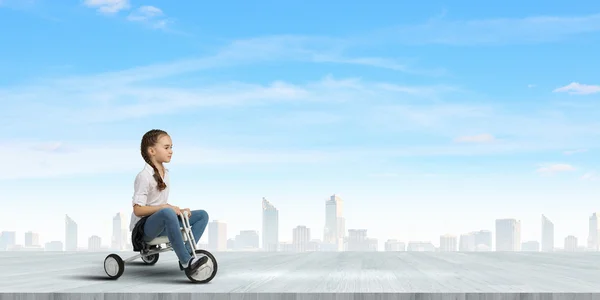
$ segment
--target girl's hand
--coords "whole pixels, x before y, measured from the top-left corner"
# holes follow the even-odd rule
[[[190,217],[191,217],[191,210],[189,208],[185,208],[181,211],[183,212],[187,212],[188,213],[187,216]]]
[[[169,206],[175,211],[177,215],[180,215],[181,213],[181,211],[179,207],[175,206],[171,206],[173,205]]]

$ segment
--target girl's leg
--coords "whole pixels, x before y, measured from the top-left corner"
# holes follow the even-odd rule
[[[189,219],[195,241],[198,243],[204,232],[207,226],[209,219],[208,213],[204,210],[193,210]],[[192,251],[189,243],[185,243],[188,253],[191,253]]]
[[[185,250],[185,248],[180,227],[180,222],[177,215],[173,209],[169,208],[165,208],[160,210],[148,217],[144,226],[145,239],[150,240],[162,235],[167,235],[173,249],[182,265],[186,266],[191,258],[190,252]]]

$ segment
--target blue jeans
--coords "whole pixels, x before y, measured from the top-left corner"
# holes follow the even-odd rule
[[[184,266],[188,263],[192,256],[191,255],[192,250],[189,243],[184,243],[182,235],[181,227],[183,227],[182,221],[172,208],[165,208],[160,210],[148,217],[144,225],[145,241],[149,241],[157,237],[166,235],[170,241],[171,245],[179,260]],[[209,218],[208,213],[204,210],[193,210],[189,218],[189,222],[191,226],[191,230],[196,241],[198,243],[206,228]]]

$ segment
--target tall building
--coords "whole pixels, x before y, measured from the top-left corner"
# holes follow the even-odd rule
[[[267,251],[271,252],[278,251],[279,245],[279,212],[277,208],[271,203],[263,197],[262,200],[262,245],[263,251]]]
[[[367,251],[379,252],[379,242],[377,238],[367,238]]]
[[[521,221],[514,219],[496,219],[496,251],[521,251]]]
[[[67,214],[65,217],[65,251],[77,251],[78,245],[78,226]]]
[[[335,194],[328,199],[325,204],[326,208],[325,221],[324,236],[323,243],[333,245],[337,251],[342,251],[344,246],[345,228],[345,219],[343,215],[344,208],[343,200]]]
[[[348,229],[348,242],[347,251],[369,251],[369,240],[367,234],[367,229]]]
[[[481,230],[474,233],[475,252],[476,251],[491,251],[493,246],[492,241],[492,232],[488,230]]]
[[[458,245],[456,236],[448,234],[447,234],[440,237],[440,251],[445,252],[452,252],[457,251],[457,247]]]
[[[570,235],[566,237],[564,241],[564,251],[567,252],[573,252],[577,251],[578,245],[578,241],[577,237],[573,236],[574,235]]]
[[[100,251],[101,249],[101,239],[99,236],[93,235],[88,240],[88,251]]]
[[[468,233],[462,234],[460,235],[459,244],[459,251],[462,252],[472,252],[476,250],[476,245],[475,236],[474,232],[470,232]]]
[[[234,247],[230,247],[228,244],[228,248],[233,248],[237,250],[253,250],[259,248],[259,236],[258,231],[254,230],[243,230],[234,238],[233,243]]]
[[[16,232],[12,231],[3,231],[0,237],[0,251],[11,250],[16,244]]]
[[[25,233],[25,247],[35,247],[40,246],[39,239],[39,235],[38,233],[34,233],[30,231]]]
[[[554,251],[555,243],[554,239],[555,235],[554,230],[554,225],[546,216],[542,214],[542,222],[541,227],[542,225],[541,250],[543,252],[552,252]]]
[[[310,235],[310,229],[305,226],[297,226],[297,227],[293,229],[293,240],[294,250],[297,252],[304,252],[309,251],[309,244],[311,240]]]
[[[123,213],[117,213],[113,218],[113,226],[111,244],[111,248],[114,250],[125,250],[127,242],[128,229],[126,217]]]
[[[236,243],[237,237],[241,235],[237,235],[235,239],[228,239],[227,242],[227,249],[237,249],[237,248],[239,244],[240,243]]]
[[[599,249],[599,242],[600,222],[599,217],[597,213],[593,213],[591,217],[590,215],[589,222],[589,226],[588,245],[587,249],[594,251],[598,251]]]
[[[209,248],[214,251],[227,251],[227,224],[224,222],[216,220],[210,222],[208,227],[208,240]]]

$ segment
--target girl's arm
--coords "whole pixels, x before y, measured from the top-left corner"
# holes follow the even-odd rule
[[[140,174],[136,178],[134,184],[134,193],[132,201],[134,214],[138,217],[143,217],[151,215],[160,210],[166,208],[172,208],[179,215],[179,208],[168,204],[169,203],[157,206],[153,206],[147,205],[147,200],[148,194],[150,187],[149,178],[144,176]]]
[[[154,214],[156,212],[164,208],[170,207],[170,205],[166,204],[158,206],[142,206],[138,204],[135,204],[133,210],[134,210],[134,214],[139,217],[142,217]]]
[[[134,194],[132,198],[133,209],[133,213],[138,217],[142,217],[146,216],[151,215],[160,210],[167,207],[170,207],[170,205],[166,204],[158,206],[151,206],[147,205],[147,199],[150,187],[149,178],[140,172],[136,178],[134,184]]]

